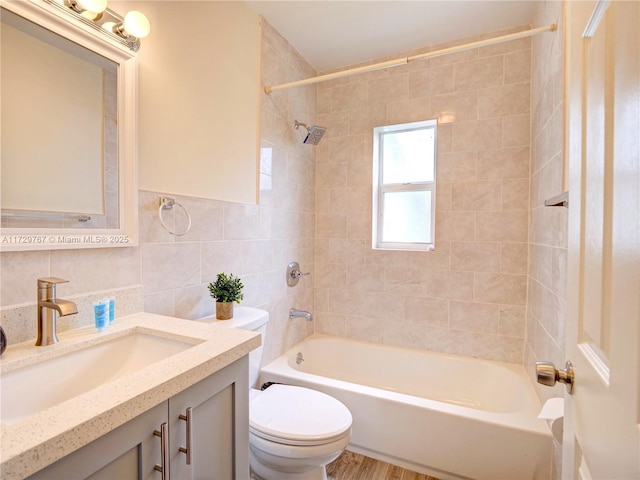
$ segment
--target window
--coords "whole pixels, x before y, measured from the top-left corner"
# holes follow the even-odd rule
[[[373,171],[373,248],[382,249],[411,250],[434,250],[435,200],[435,172],[436,120],[430,120],[405,124],[378,127],[374,128]]]

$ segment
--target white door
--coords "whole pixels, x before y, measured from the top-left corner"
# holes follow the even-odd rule
[[[566,147],[569,163],[569,250],[567,332],[567,359],[573,362],[575,369],[574,395],[566,395],[563,471],[563,478],[640,479],[640,355],[640,10],[640,1],[610,1],[565,1],[565,39],[568,43],[565,70],[567,86]]]

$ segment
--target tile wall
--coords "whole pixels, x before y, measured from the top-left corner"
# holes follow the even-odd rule
[[[316,254],[315,289],[317,331],[364,340],[520,363],[523,357],[527,292],[528,232],[529,212],[531,39],[523,39],[318,84],[318,123],[329,128],[317,151],[316,188]],[[436,244],[435,252],[400,252],[371,250],[372,146],[372,127],[420,120],[438,118],[437,161]],[[377,61],[425,52],[529,28],[525,26],[391,56]]]
[[[266,340],[268,361],[310,333],[314,327],[299,320],[289,321],[286,314],[291,306],[315,312],[315,330],[340,336],[521,363],[524,351],[529,368],[538,356],[558,361],[562,354],[563,284],[566,228],[561,212],[540,208],[544,198],[559,191],[559,148],[552,132],[558,131],[561,71],[559,61],[548,62],[548,53],[558,56],[559,41],[543,35],[534,41],[533,87],[531,73],[531,39],[525,39],[306,87],[283,90],[262,97],[260,205],[250,206],[187,197],[177,198],[193,215],[193,231],[182,237],[173,237],[163,230],[156,217],[159,192],[140,192],[140,247],[2,254],[2,325],[17,321],[10,314],[13,307],[33,304],[35,278],[52,274],[72,281],[59,289],[63,297],[139,288],[144,298],[129,308],[195,319],[214,311],[205,285],[221,270],[240,274],[246,284],[244,305],[266,307],[273,317]],[[384,252],[370,249],[371,161],[371,131],[374,126],[419,120],[439,117],[438,146],[436,245],[435,252]],[[262,41],[263,84],[277,84],[315,75],[314,71],[266,21]],[[303,133],[292,128],[294,119],[330,128],[318,148],[301,144]],[[295,288],[285,287],[285,268],[294,259],[313,274]],[[549,2],[540,6],[540,23],[555,15],[559,3]],[[168,223],[179,228],[184,220],[178,210],[175,221],[169,213]],[[393,56],[419,53],[454,45],[449,43]],[[35,324],[20,335],[35,337]],[[470,37],[454,43],[466,43],[483,37]],[[531,147],[531,196],[529,200]],[[544,313],[552,305],[552,316]]]
[[[260,205],[251,206],[187,197],[175,197],[191,213],[193,226],[187,235],[175,238],[163,229],[157,217],[159,192],[140,191],[139,202],[140,246],[130,248],[0,253],[2,268],[0,275],[2,325],[7,330],[10,342],[25,341],[36,337],[35,307],[36,279],[43,276],[57,276],[68,279],[70,283],[58,286],[58,295],[90,306],[85,299],[121,291],[120,314],[133,313],[140,310],[191,319],[212,314],[215,308],[206,286],[222,270],[240,275],[245,285],[244,305],[265,308],[272,314],[266,341],[266,360],[274,358],[312,332],[313,326],[301,319],[289,321],[288,312],[291,307],[312,311],[314,302],[312,278],[304,278],[296,288],[286,287],[285,276],[287,264],[296,259],[305,270],[314,270],[315,194],[315,149],[301,143],[300,133],[293,129],[293,118],[311,123],[316,119],[316,89],[312,86],[263,96],[261,135]],[[264,84],[282,83],[316,75],[314,71],[270,25],[264,24],[262,46],[262,63]],[[184,217],[178,208],[164,215],[169,228],[184,228]],[[60,324],[62,330],[91,322],[91,316],[80,313],[76,321],[70,318]]]
[[[558,23],[558,30],[553,34],[547,34],[534,37],[532,45],[532,142],[530,220],[529,244],[530,252],[529,266],[526,341],[524,361],[530,378],[535,378],[535,360],[551,360],[557,365],[563,365],[566,360],[564,353],[565,331],[567,244],[567,207],[544,207],[544,201],[563,192],[562,178],[563,158],[562,134],[563,94],[563,74],[562,3],[557,1],[539,2],[534,27]],[[565,388],[559,384],[552,388],[535,384],[538,395],[543,401],[551,397],[563,397]],[[562,453],[560,443],[554,442],[554,478],[560,478]]]

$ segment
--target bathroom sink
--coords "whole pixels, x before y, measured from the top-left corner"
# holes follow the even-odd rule
[[[133,331],[117,338],[107,338],[102,342],[27,366],[4,373],[0,376],[1,386],[1,396],[0,419],[3,424],[12,424],[28,416],[80,395],[109,381],[117,379],[127,374],[141,369],[188,349],[195,345],[146,333]]]

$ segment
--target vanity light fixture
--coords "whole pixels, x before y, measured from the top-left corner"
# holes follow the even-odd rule
[[[138,11],[129,11],[124,17],[107,7],[107,0],[43,0],[44,2],[55,6],[73,16],[85,24],[99,30],[120,43],[124,44],[133,51],[137,51],[140,46],[140,39],[144,38],[150,34],[150,22],[144,14]]]

